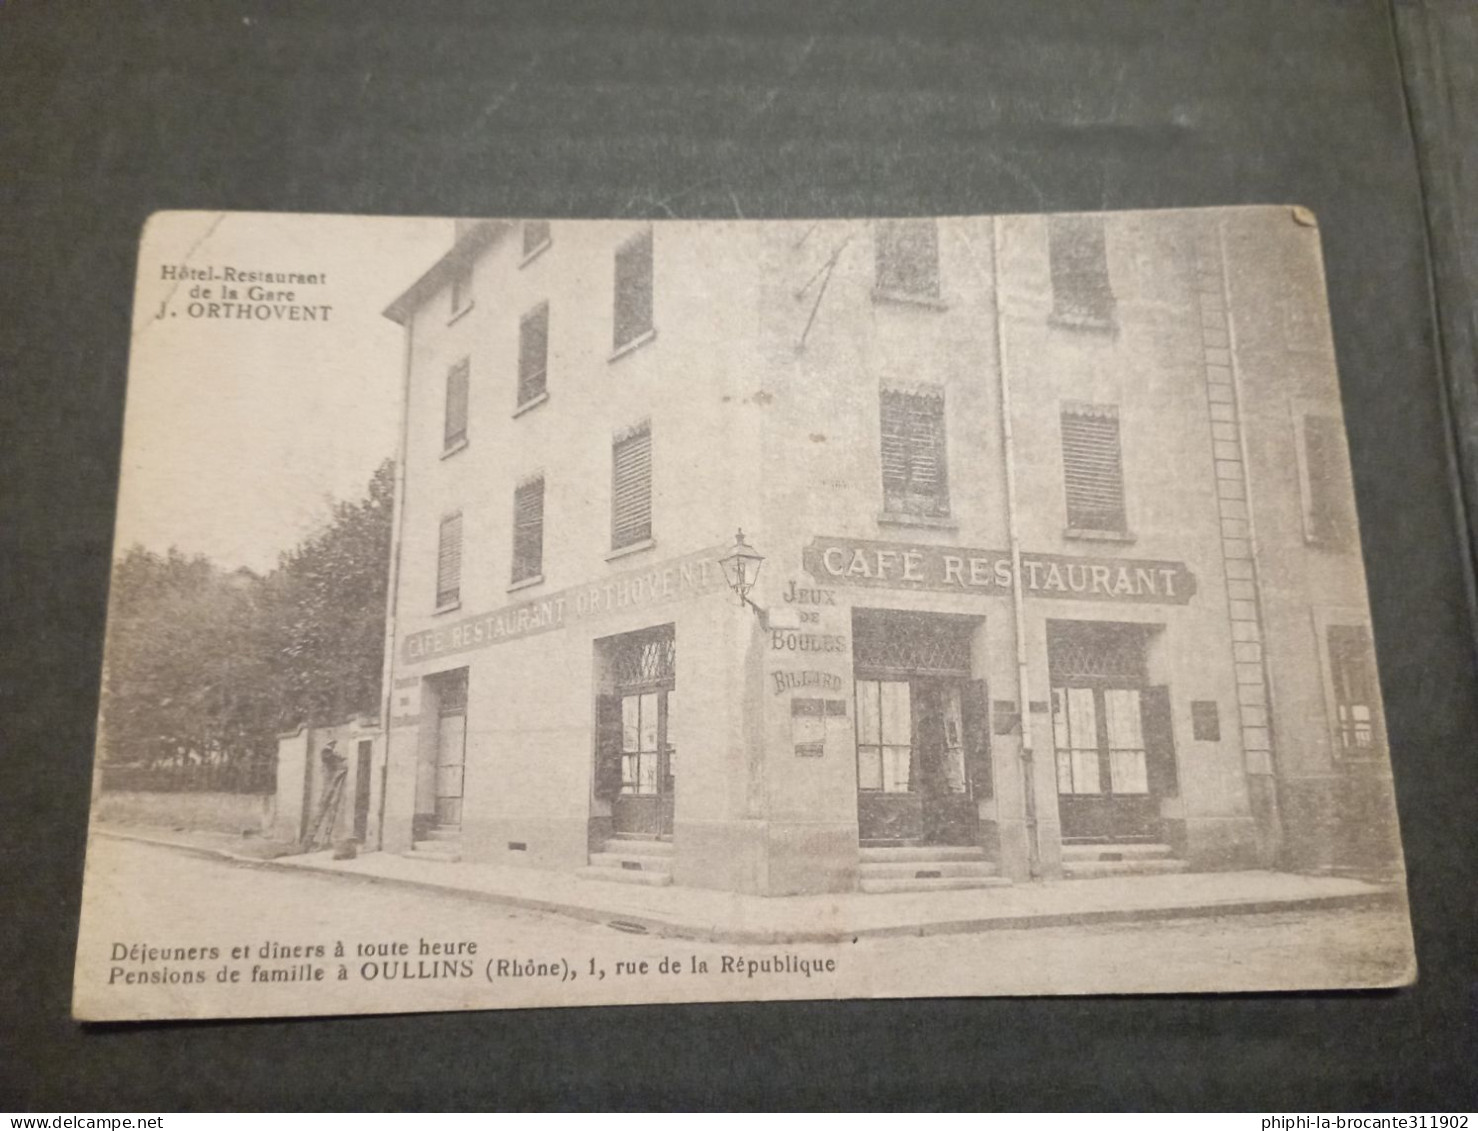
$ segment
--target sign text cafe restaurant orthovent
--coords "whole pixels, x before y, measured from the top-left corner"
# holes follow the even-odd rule
[[[1141,860],[1160,870],[1265,864],[1236,728],[1220,722],[1236,706],[1236,675],[1229,648],[1208,646],[1226,611],[1197,598],[1197,577],[1180,561],[1010,552],[818,536],[793,551],[794,573],[777,553],[752,612],[723,581],[722,546],[409,635],[398,648],[390,771],[405,787],[388,790],[387,849],[455,834],[462,859],[645,873],[643,879],[766,893],[977,886],[1058,874],[1082,857]],[[494,766],[516,767],[500,789]]]

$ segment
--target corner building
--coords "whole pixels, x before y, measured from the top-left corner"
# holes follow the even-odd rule
[[[435,857],[578,872],[598,880],[684,885],[765,894],[983,886],[1063,876],[1254,867],[1382,869],[1396,862],[1393,800],[1315,227],[1296,211],[1270,208],[1227,212],[757,223],[462,222],[449,253],[386,311],[406,329],[405,409],[388,639],[382,849]],[[749,606],[728,588],[721,565],[740,527],[765,560]]]

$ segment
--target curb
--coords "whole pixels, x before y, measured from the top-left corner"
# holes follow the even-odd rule
[[[449,886],[416,879],[351,872],[306,863],[288,864],[209,847],[132,834],[118,830],[97,829],[94,835],[176,850],[189,855],[288,874],[327,877],[370,885],[398,887],[477,903],[523,909],[605,926],[631,933],[710,942],[773,945],[854,942],[862,938],[924,937],[949,934],[1206,918],[1219,916],[1319,910],[1354,910],[1401,904],[1401,890],[1389,887],[1367,892],[1288,899],[1248,899],[1217,903],[1137,909],[1102,909],[1089,911],[987,916],[925,923],[841,930],[772,930],[700,926],[646,913],[613,912],[594,907],[520,895]]]

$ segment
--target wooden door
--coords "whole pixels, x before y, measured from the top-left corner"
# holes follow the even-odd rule
[[[863,679],[855,682],[857,749],[859,838],[863,843],[917,843],[922,839],[924,826],[922,797],[916,786],[912,684],[906,679]]]
[[[436,771],[435,778],[435,819],[439,826],[453,828],[461,826],[464,783],[466,720],[465,710],[449,713],[441,713],[438,722]]]
[[[626,692],[620,696],[621,724],[619,746],[621,774],[620,787],[612,802],[613,829],[618,836],[659,837],[671,833],[674,791],[671,770],[672,762],[665,745],[668,689]]]

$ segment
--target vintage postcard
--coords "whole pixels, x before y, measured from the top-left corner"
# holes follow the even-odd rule
[[[1142,213],[774,221],[429,219],[163,212],[147,223],[139,257],[116,542],[74,1006],[80,1020],[262,1016],[755,999],[1233,991],[1397,986],[1415,978],[1388,749],[1315,218],[1297,206]]]

